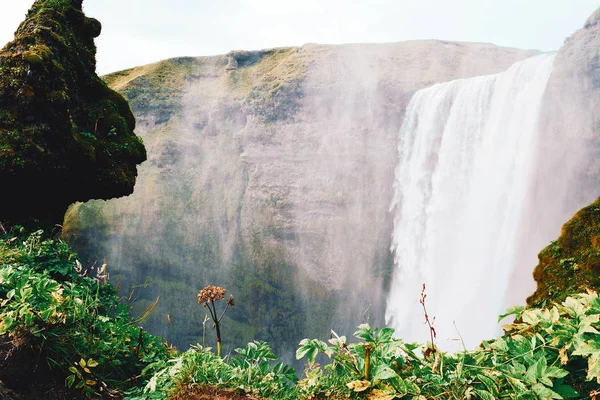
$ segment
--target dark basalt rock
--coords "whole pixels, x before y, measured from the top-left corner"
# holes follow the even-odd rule
[[[135,119],[126,100],[119,94],[109,88],[95,73],[96,64],[94,38],[100,34],[101,23],[85,16],[82,10],[82,0],[36,0],[15,34],[15,39],[0,50],[0,214],[0,221],[10,224],[26,224],[32,222],[61,223],[67,207],[73,202],[124,196],[132,193],[137,174],[136,166],[146,159],[146,151],[141,139],[134,134]]]

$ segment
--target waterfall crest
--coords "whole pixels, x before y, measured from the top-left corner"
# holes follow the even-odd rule
[[[460,335],[468,348],[473,348],[483,339],[490,338],[499,333],[497,315],[503,311],[516,256],[516,239],[527,193],[535,173],[533,160],[538,139],[537,126],[544,92],[553,68],[554,54],[544,54],[517,63],[502,73],[439,84],[416,92],[409,104],[399,136],[398,154],[399,158],[394,186],[395,193],[392,207],[394,218],[392,249],[395,253],[395,270],[387,304],[386,321],[406,341],[427,341],[429,337],[419,300],[422,285],[426,283],[427,293],[426,303],[430,318],[434,317],[439,346],[449,350],[462,348]]]

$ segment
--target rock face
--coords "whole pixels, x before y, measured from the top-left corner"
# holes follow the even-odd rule
[[[600,290],[600,198],[593,203],[579,211],[574,217],[563,226],[560,237],[544,249],[539,255],[539,263],[534,272],[534,277],[538,284],[537,289],[528,299],[528,304],[535,306],[552,301],[563,301],[569,294],[583,292],[587,289]]]
[[[316,45],[251,52],[233,52],[226,56],[174,59],[109,75],[105,80],[129,99],[138,120],[138,130],[149,149],[149,162],[142,166],[134,194],[127,199],[80,204],[70,209],[65,222],[65,234],[76,248],[92,259],[107,257],[122,278],[140,282],[148,275],[153,283],[144,296],[162,295],[158,311],[144,325],[184,346],[201,338],[201,310],[194,304],[197,291],[208,284],[220,284],[237,297],[229,325],[231,341],[237,344],[250,338],[268,339],[279,346],[293,346],[305,335],[325,334],[334,326],[345,332],[364,320],[361,312],[351,316],[346,310],[370,310],[371,317],[381,323],[384,291],[393,265],[390,250],[392,219],[388,211],[392,198],[394,169],[397,163],[397,137],[406,106],[415,90],[443,81],[498,72],[536,52],[502,48],[491,45],[425,41],[392,44],[331,46]],[[166,314],[179,323],[166,324]]]
[[[16,32],[15,39],[0,50],[0,179],[4,192],[0,199],[0,220],[13,224],[36,220],[52,223],[60,223],[69,204],[94,198],[108,199],[132,193],[137,173],[135,166],[146,159],[145,149],[139,137],[134,135],[135,120],[126,100],[119,94],[109,88],[95,73],[95,53],[94,38],[100,34],[101,26],[99,22],[84,15],[81,0],[37,0]]]
[[[600,194],[600,42],[600,8],[588,19],[583,28],[567,38],[564,45],[557,53],[554,72],[550,79],[544,100],[542,133],[536,162],[544,183],[540,184],[536,195],[531,199],[530,214],[532,223],[523,230],[523,244],[531,251],[544,246],[557,236],[558,232],[552,237],[542,237],[541,232],[552,232],[551,226],[557,227],[572,216],[574,211],[594,201]],[[598,206],[596,202],[577,213],[563,228],[558,240],[547,247],[539,254],[539,263],[534,272],[537,288],[535,294],[528,299],[529,304],[539,304],[543,301],[561,300],[574,289],[580,290],[587,285],[596,290],[600,289],[595,262],[596,245],[592,243],[597,229],[597,216],[595,211]]]

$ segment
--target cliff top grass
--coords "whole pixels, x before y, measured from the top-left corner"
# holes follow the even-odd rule
[[[188,57],[176,58],[109,74],[102,78],[111,88],[120,92],[129,100],[137,115],[153,115],[156,124],[163,124],[182,111],[181,102],[185,93],[187,84],[197,78],[211,78],[223,81],[223,96],[228,95],[233,99],[242,102],[249,112],[271,121],[284,119],[293,114],[297,101],[301,96],[300,85],[304,78],[307,70],[307,64],[304,53],[299,48],[278,48],[258,51],[234,51],[225,56],[203,57],[194,58]]]
[[[95,19],[86,17],[82,10],[82,0],[36,0],[15,34],[15,38],[0,51],[0,180],[10,193],[0,199],[0,219],[10,224],[34,220],[60,223],[65,210],[72,202],[98,198],[107,199],[132,193],[137,173],[136,166],[147,158],[140,138],[134,134],[135,120],[127,102],[122,96],[109,88],[95,73],[96,64],[94,39],[101,33],[101,24]]]

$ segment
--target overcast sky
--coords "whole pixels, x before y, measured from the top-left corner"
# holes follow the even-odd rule
[[[99,19],[103,25],[103,34],[97,39],[98,53],[98,71],[103,74],[172,57],[223,54],[235,49],[257,49],[282,46],[297,46],[307,43],[325,43],[392,42],[415,39],[436,39],[493,43],[498,45],[547,51],[558,49],[566,37],[583,26],[585,21],[600,5],[600,0],[84,0],[84,11],[90,16]],[[11,41],[14,31],[34,0],[0,0],[0,43]]]

